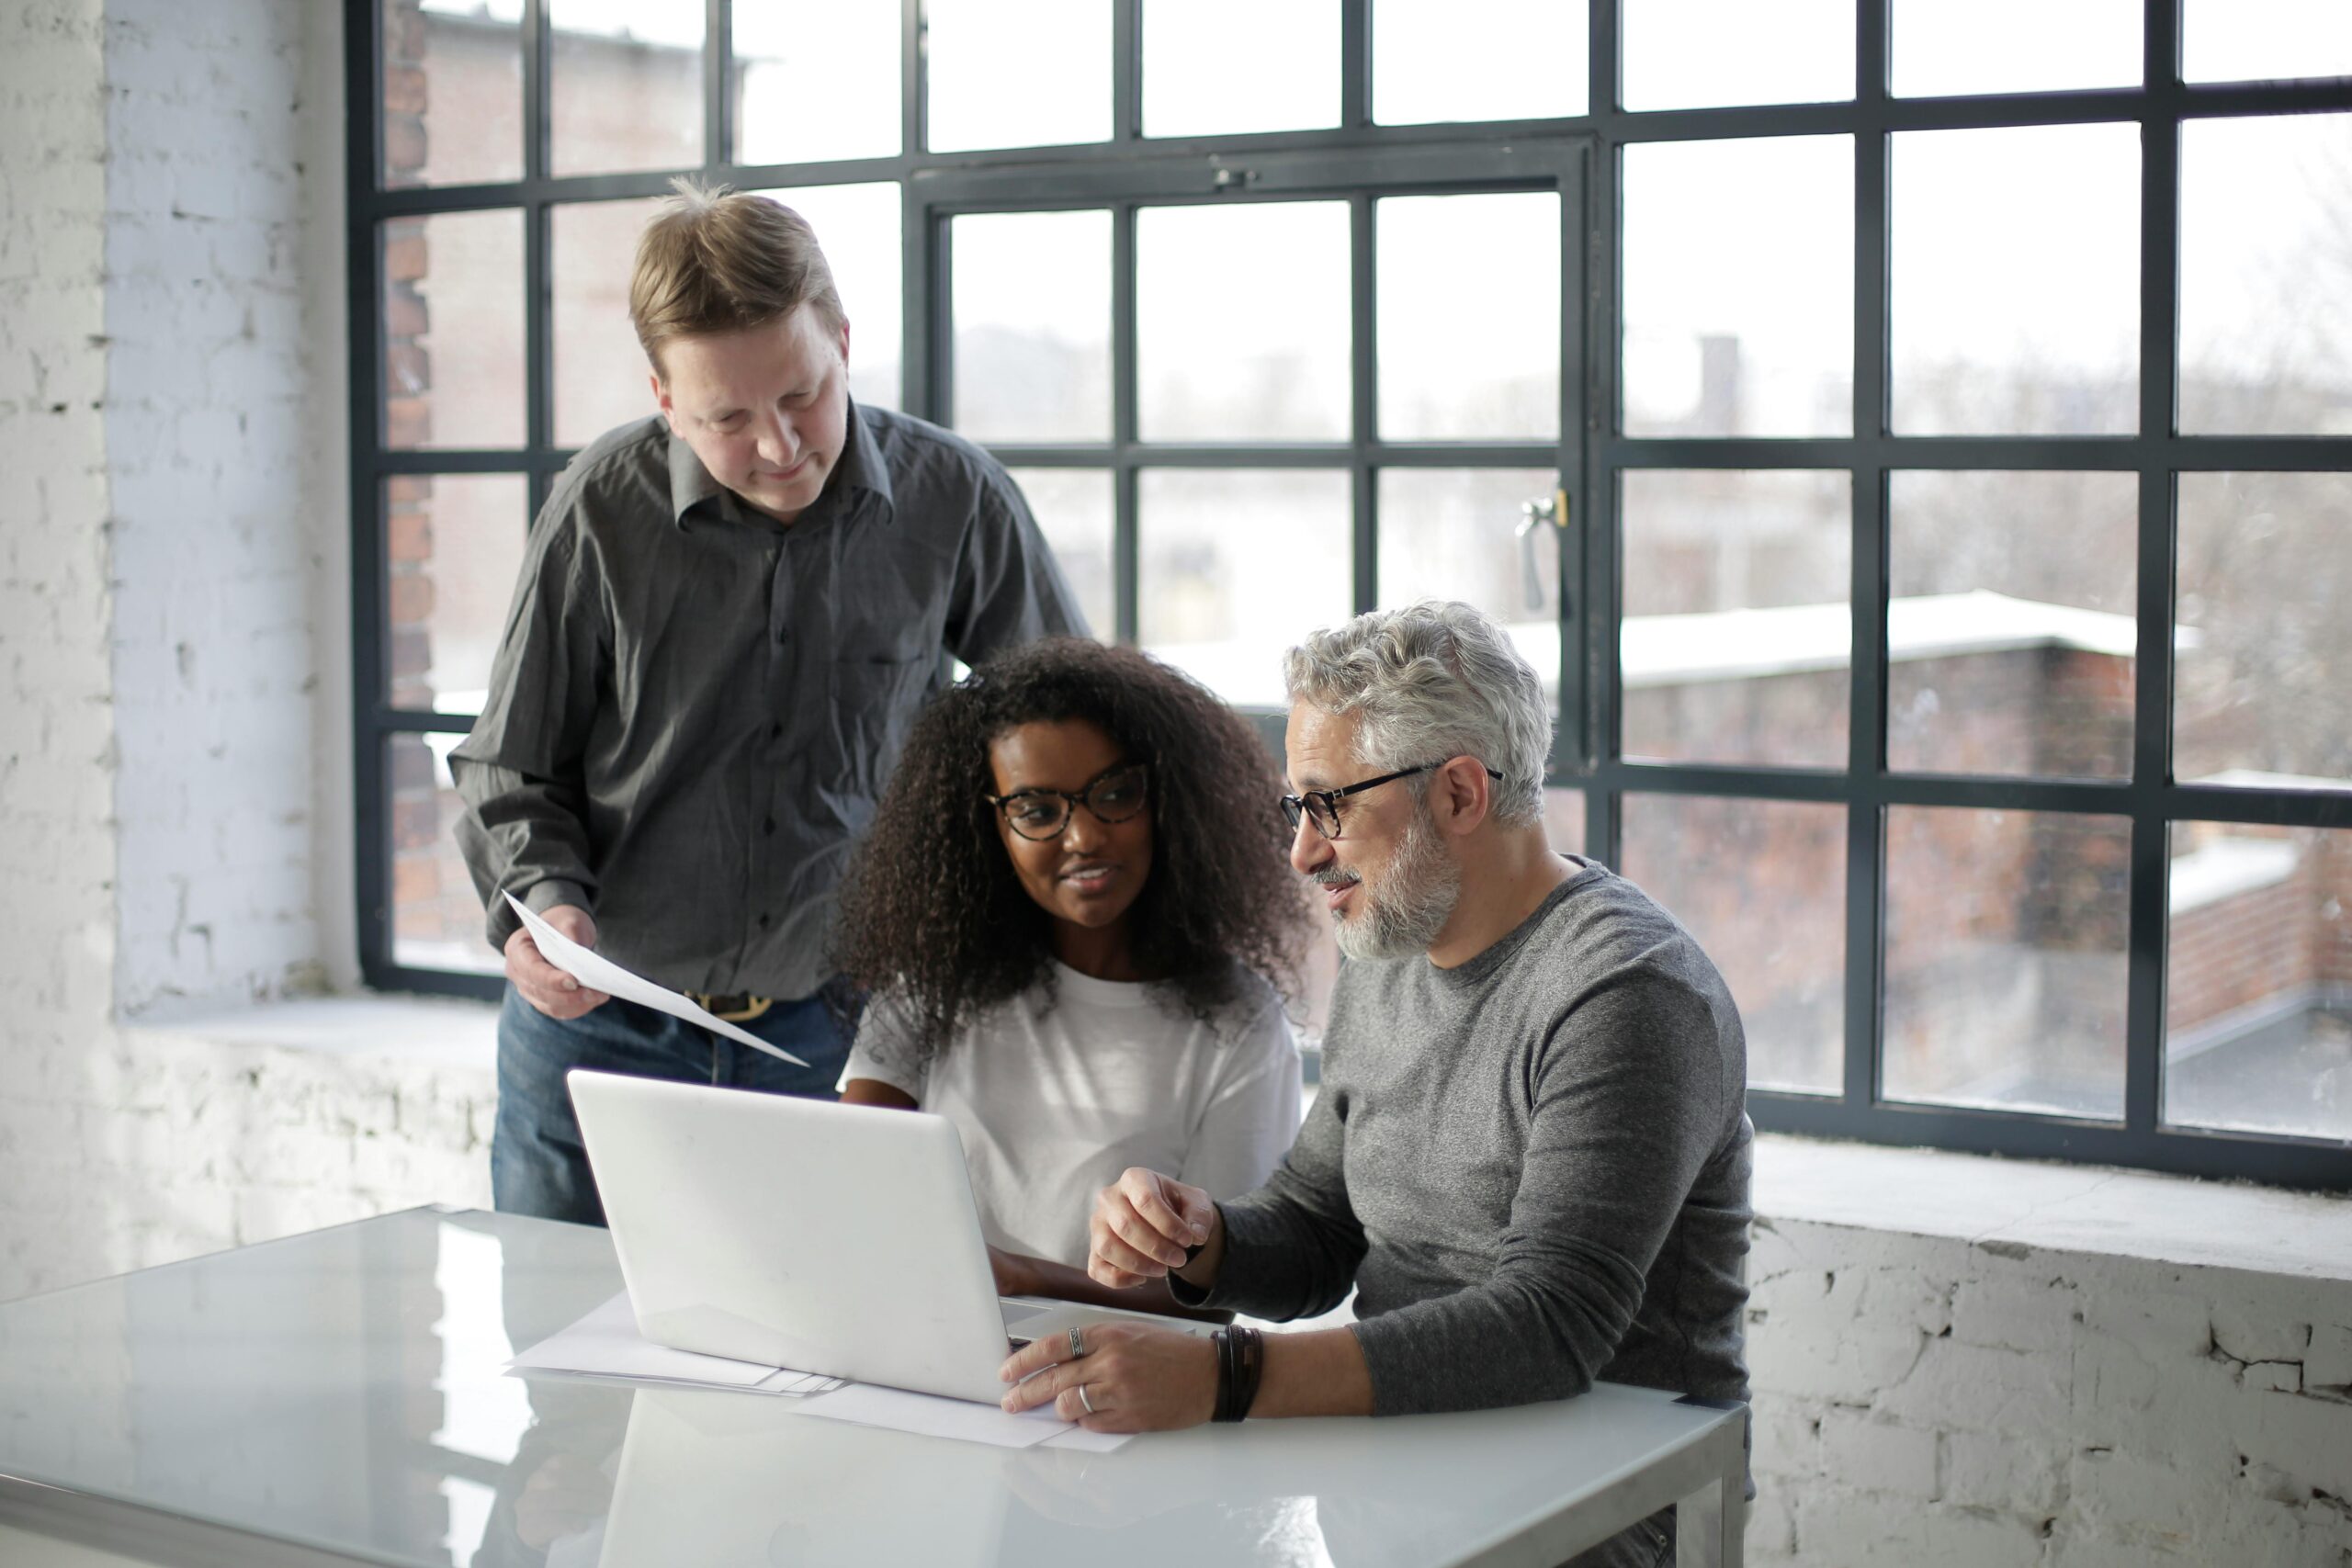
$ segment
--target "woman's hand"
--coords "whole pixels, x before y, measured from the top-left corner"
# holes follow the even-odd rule
[[[1013,1384],[1003,1398],[1003,1408],[1015,1413],[1050,1404],[1057,1415],[1091,1431],[1118,1433],[1177,1429],[1206,1422],[1214,1413],[1217,1379],[1216,1348],[1208,1338],[1163,1328],[1125,1324],[1096,1324],[1079,1330],[1083,1355],[1074,1355],[1069,1333],[1052,1334],[1038,1339],[1010,1358],[1000,1371],[1003,1381]]]
[[[1207,1191],[1143,1168],[1129,1168],[1114,1185],[1100,1190],[1090,1224],[1089,1275],[1099,1282],[1121,1290],[1165,1277],[1184,1265],[1188,1247],[1208,1243],[1222,1221]]]

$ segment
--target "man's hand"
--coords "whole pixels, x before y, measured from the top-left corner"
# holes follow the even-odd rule
[[[547,961],[526,927],[520,927],[505,941],[504,951],[506,975],[520,995],[540,1012],[560,1021],[579,1018],[609,999],[605,993],[584,987],[575,978]],[[566,937],[591,949],[596,942],[596,926],[591,914],[576,906],[557,906],[542,912],[540,917]]]
[[[1210,1243],[1221,1227],[1221,1218],[1206,1191],[1143,1168],[1129,1168],[1114,1185],[1100,1190],[1090,1223],[1089,1275],[1097,1282],[1125,1290],[1170,1274],[1183,1266],[1189,1247]]]
[[[1067,1334],[1048,1334],[1013,1355],[1001,1368],[1001,1379],[1012,1385],[1002,1399],[1003,1409],[1014,1413],[1050,1404],[1055,1414],[1091,1431],[1125,1433],[1187,1427],[1211,1419],[1217,1395],[1216,1348],[1206,1338],[1155,1326],[1099,1323],[1081,1329],[1085,1355],[1074,1359]]]

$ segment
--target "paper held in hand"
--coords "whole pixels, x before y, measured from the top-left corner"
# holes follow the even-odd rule
[[[508,898],[547,961],[587,987],[683,1019],[799,1066],[808,1067],[808,1062],[710,1013],[688,998],[635,975],[570,939],[508,893]]]

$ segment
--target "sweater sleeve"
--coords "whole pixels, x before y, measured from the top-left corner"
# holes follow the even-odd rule
[[[1345,1299],[1365,1251],[1365,1235],[1348,1199],[1343,1168],[1345,1095],[1327,1084],[1310,1111],[1289,1153],[1261,1188],[1220,1206],[1227,1236],[1216,1287],[1204,1293],[1171,1277],[1170,1286],[1180,1303],[1235,1311],[1274,1321],[1318,1315]]]
[[[1636,967],[1593,989],[1554,1026],[1528,1060],[1529,1138],[1499,1259],[1480,1282],[1362,1321],[1356,1328],[1374,1384],[1376,1415],[1498,1407],[1585,1393],[1614,1356],[1641,1303],[1645,1279],[1713,1146],[1724,1103],[1713,1014],[1701,995],[1669,976]]]

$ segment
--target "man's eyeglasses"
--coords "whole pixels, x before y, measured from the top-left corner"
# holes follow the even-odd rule
[[[1431,771],[1445,764],[1446,760],[1398,771],[1335,790],[1311,791],[1299,795],[1285,795],[1280,797],[1284,816],[1292,832],[1296,833],[1302,820],[1311,820],[1325,839],[1335,840],[1342,836],[1339,803],[1341,799],[1399,779]],[[1489,766],[1485,771],[1498,783],[1504,775]]]
[[[1049,841],[1062,836],[1075,809],[1082,805],[1101,822],[1108,825],[1125,822],[1141,813],[1148,802],[1148,764],[1135,761],[1116,763],[1098,774],[1077,793],[1040,788],[1018,790],[1003,795],[984,795],[983,798],[997,808],[1012,833],[1035,841]]]

